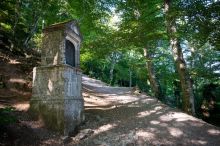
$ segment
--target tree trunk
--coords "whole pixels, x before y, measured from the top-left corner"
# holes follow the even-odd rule
[[[39,18],[39,16],[35,16],[35,18],[32,26],[30,30],[31,30],[29,34],[25,40],[24,43],[25,48],[28,48],[28,44],[29,42],[36,32]]]
[[[181,103],[180,101],[181,97],[180,99],[181,95],[181,92],[180,81],[176,79],[173,81],[173,85],[174,95],[176,99],[176,106],[179,108],[181,108]]]
[[[112,52],[110,56],[109,57],[110,63],[111,61],[110,75],[110,86],[112,84],[114,76],[114,69],[116,64],[119,60],[120,56],[120,53],[118,52]]]
[[[111,64],[110,73],[110,86],[112,84],[114,72],[115,63],[114,59]]]
[[[188,44],[188,46],[190,49],[191,56],[190,63],[190,68],[193,69],[195,65],[194,58],[195,60],[195,49],[192,45]]]
[[[130,67],[129,69],[129,87],[133,86],[132,85],[132,71]]]
[[[187,71],[186,65],[185,61],[183,57],[182,48],[181,48],[179,39],[177,37],[176,32],[177,34],[175,18],[174,16],[169,14],[170,10],[171,2],[173,0],[164,0],[165,7],[165,11],[167,32],[170,40],[171,47],[173,54],[173,56],[177,70],[180,80],[181,88],[182,92],[182,96],[183,106],[182,105],[183,110],[189,114],[195,114],[194,103],[194,97],[191,83],[189,75]]]
[[[144,48],[144,55],[146,59],[146,66],[148,71],[148,75],[150,83],[150,85],[155,97],[159,99],[162,99],[163,96],[161,90],[160,86],[156,79],[156,76],[154,72],[153,65],[152,61],[151,61],[152,59],[149,54],[146,48]]]
[[[16,1],[15,8],[15,12],[14,21],[14,25],[12,30],[13,36],[14,41],[15,39],[15,32],[17,27],[18,21],[19,23],[20,13],[20,0],[18,1]]]

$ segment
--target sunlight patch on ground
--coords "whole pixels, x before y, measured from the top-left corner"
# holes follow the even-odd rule
[[[169,115],[165,114],[167,115],[163,115],[158,118],[162,121],[168,122],[172,120],[171,116],[170,118]]]
[[[118,125],[114,123],[112,124],[107,124],[102,126],[97,129],[96,128],[94,134],[96,135],[101,133],[112,129]]]
[[[121,103],[126,103],[135,101],[139,100],[139,98],[130,96],[121,96],[115,95],[117,96],[107,96],[105,99],[112,101],[116,101],[115,100],[120,102]]]
[[[177,112],[173,112],[172,117],[176,119],[176,121],[180,122],[181,121],[185,121],[190,120],[194,121],[195,119],[195,118],[186,114]]]
[[[9,81],[9,82],[14,83],[21,83],[25,84],[27,82],[23,79],[11,78]]]
[[[164,107],[160,106],[156,106],[154,109],[154,110],[145,111],[141,112],[139,112],[137,116],[138,118],[142,118],[150,115],[157,112],[157,111],[162,109]]]
[[[165,121],[170,121],[175,119],[177,122],[187,121],[190,120],[195,121],[195,118],[191,116],[184,113],[176,112],[171,112],[165,115],[160,116],[160,120]]]
[[[192,143],[196,145],[206,145],[207,143],[207,141],[201,140],[191,140]]]
[[[212,135],[217,135],[215,136],[220,135],[220,131],[215,129],[210,129],[209,128],[208,133]]]
[[[156,100],[148,98],[146,99],[141,99],[141,103],[149,103],[154,101]],[[145,96],[145,98],[146,98],[146,97]]]
[[[106,84],[99,80],[93,79],[88,77],[84,75],[82,77],[82,82],[87,85],[94,87],[101,87],[106,86]]]
[[[147,111],[139,112],[137,117],[140,118],[141,118],[151,115],[151,114],[157,112],[154,110],[150,110],[152,111]]]
[[[141,130],[136,132],[136,136],[139,137],[139,136],[144,138],[148,140],[153,139],[155,138],[155,134]]]
[[[152,123],[150,124],[156,125],[160,124],[160,122],[155,120],[149,122]]]
[[[106,106],[111,104],[111,102],[107,101],[99,100],[98,98],[94,98],[90,97],[91,98],[84,98],[85,104],[84,102],[85,106],[95,107],[93,106]]]
[[[5,108],[7,106],[0,104],[0,108]]]
[[[10,59],[9,64],[20,64],[22,63],[18,61],[13,59]]]
[[[180,129],[171,127],[172,128],[168,128],[169,133],[173,136],[175,137],[179,137],[183,135],[183,133]]]
[[[162,114],[164,112],[157,112],[156,115]]]
[[[136,104],[131,104],[126,107],[132,107],[132,108],[136,107],[140,107],[140,105]]]
[[[26,102],[27,103],[17,103],[12,106],[18,111],[28,111],[28,110],[30,106],[30,104]]]
[[[162,109],[164,107],[160,106],[157,106],[153,109],[157,111]]]

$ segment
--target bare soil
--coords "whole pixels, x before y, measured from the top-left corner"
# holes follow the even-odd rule
[[[63,145],[72,146],[74,145],[79,146],[157,146],[189,146],[193,145],[212,146],[220,146],[220,128],[209,124],[201,120],[186,114],[177,109],[172,108],[162,103],[155,98],[151,97],[146,94],[135,91],[131,88],[115,87],[111,87],[100,81],[83,76],[83,94],[85,102],[85,121],[81,126],[77,135],[73,137],[65,137],[55,132],[53,132],[45,128],[42,121],[35,121],[29,117],[27,112],[29,107],[29,102],[27,99],[10,105],[16,107],[16,110],[13,114],[17,117],[18,121],[5,127],[1,127],[0,146],[7,145],[30,146],[34,145],[49,146]],[[0,106],[6,106],[3,102]]]
[[[32,84],[32,71],[33,67],[37,65],[39,61],[39,57],[29,56],[24,56],[14,55],[13,53],[9,52],[3,53],[0,49],[0,103],[4,104],[5,105],[18,104],[16,103],[24,102],[29,100],[31,96]],[[0,107],[1,109],[1,104]]]

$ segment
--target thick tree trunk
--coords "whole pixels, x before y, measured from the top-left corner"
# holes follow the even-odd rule
[[[176,35],[176,26],[175,17],[169,14],[171,4],[171,0],[164,0],[165,7],[166,21],[167,32],[169,36],[174,59],[177,70],[180,80],[181,88],[182,92],[183,110],[189,114],[195,114],[194,103],[194,97],[191,83],[189,75],[187,71],[186,64],[183,57],[182,49],[180,45],[180,42]]]
[[[144,55],[146,59],[146,65],[148,72],[149,82],[150,80],[150,85],[155,97],[157,97],[157,98],[162,100],[163,98],[161,97],[163,97],[159,83],[157,81],[155,73],[153,67],[152,59],[149,54],[146,48],[144,48]]]
[[[180,93],[181,93],[180,81],[179,80],[175,80],[173,81],[173,85],[174,89],[173,87],[174,93],[175,98],[176,96],[176,106],[179,108],[181,108],[180,104],[181,106],[180,102],[181,103],[180,101],[181,97],[180,99],[181,95]]]

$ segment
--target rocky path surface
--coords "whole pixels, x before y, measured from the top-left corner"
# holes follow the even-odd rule
[[[150,97],[143,93],[139,93],[130,88],[118,87],[111,87],[100,81],[83,76],[83,94],[85,102],[85,122],[80,128],[78,134],[73,137],[64,137],[54,132],[48,130],[43,126],[41,121],[35,121],[29,118],[27,111],[29,105],[28,101],[20,104],[12,105],[18,110],[16,113],[19,122],[8,127],[5,132],[0,130],[1,134],[0,139],[0,146],[12,145],[23,146],[63,146],[61,145],[70,146],[193,146],[197,145],[202,146],[220,146],[220,128],[209,124],[201,120],[188,115],[176,109],[171,108],[152,97]]]

